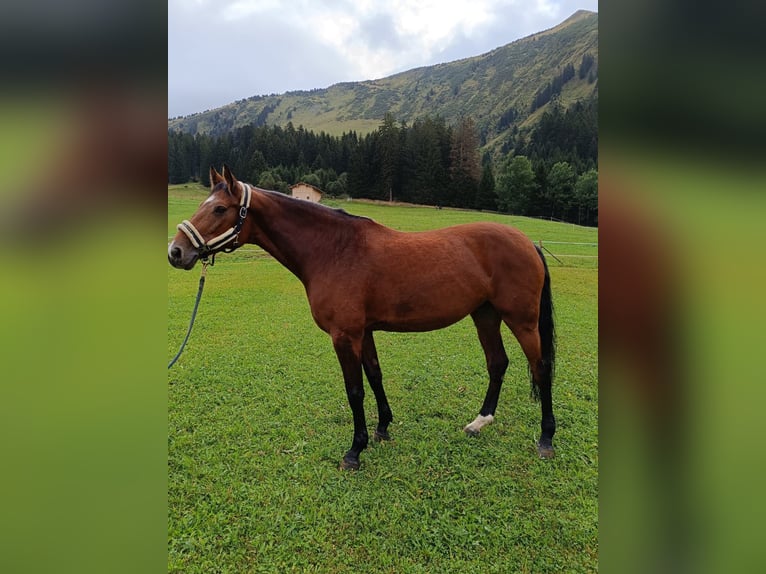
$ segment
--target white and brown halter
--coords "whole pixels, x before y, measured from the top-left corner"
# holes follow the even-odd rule
[[[195,249],[199,250],[200,254],[203,258],[219,250],[224,246],[233,241],[235,242],[246,218],[252,195],[252,191],[249,185],[241,182],[239,182],[242,186],[243,190],[240,202],[239,217],[235,225],[214,238],[205,241],[202,235],[189,220],[184,220],[177,225],[177,229],[184,233],[189,239]],[[227,252],[233,251],[236,247],[232,247],[228,248],[221,249]]]

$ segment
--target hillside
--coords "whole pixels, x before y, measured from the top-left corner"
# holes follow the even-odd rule
[[[336,135],[354,130],[361,135],[377,129],[386,113],[391,113],[397,121],[410,122],[425,115],[441,115],[450,125],[464,115],[472,116],[479,130],[481,146],[494,147],[508,131],[532,126],[549,104],[550,97],[557,94],[562,106],[597,95],[598,75],[598,13],[580,10],[553,28],[537,33],[478,56],[452,62],[414,69],[378,80],[341,83],[324,89],[290,92],[280,95],[256,96],[209,111],[169,120],[168,128],[194,134],[199,132],[218,135],[244,125],[303,125],[306,129]]]

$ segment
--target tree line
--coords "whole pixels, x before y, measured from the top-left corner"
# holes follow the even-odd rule
[[[285,126],[250,125],[232,130],[223,135],[191,134],[170,130],[168,136],[168,179],[172,184],[196,181],[208,186],[208,167],[227,163],[240,178],[264,188],[288,193],[291,185],[301,181],[314,185],[332,196],[390,200],[430,205],[499,211],[521,215],[549,217],[586,225],[597,225],[597,111],[595,99],[578,103],[565,110],[554,100],[532,131],[521,133],[514,126],[498,157],[480,153],[477,130],[472,118],[464,117],[454,125],[449,125],[440,117],[423,117],[408,125],[387,114],[377,129],[363,136],[353,131],[337,136],[313,132],[289,123]]]
[[[573,64],[568,63],[552,81],[538,90],[534,96],[530,108],[530,112],[534,112],[549,102],[554,98],[560,94],[563,88],[569,81],[575,77],[575,69]],[[593,84],[596,80],[597,76],[597,68],[596,61],[591,53],[584,54],[579,68],[578,75],[581,80],[587,78],[589,84]]]

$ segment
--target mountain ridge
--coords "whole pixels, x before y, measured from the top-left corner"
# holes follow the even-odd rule
[[[423,116],[441,116],[451,125],[467,114],[472,117],[479,132],[481,145],[486,149],[496,148],[512,133],[530,129],[554,100],[565,108],[575,102],[597,97],[598,75],[598,13],[579,9],[554,27],[534,33],[479,55],[449,62],[415,68],[378,79],[339,83],[323,88],[251,97],[211,110],[169,119],[167,128],[184,132],[220,135],[247,124],[284,126],[291,123],[309,130],[336,135],[352,131],[363,135],[378,128],[386,114],[392,114],[396,121],[410,123]]]

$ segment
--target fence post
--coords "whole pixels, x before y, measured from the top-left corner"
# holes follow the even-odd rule
[[[555,255],[543,245],[542,240],[539,240],[539,245],[541,249],[543,249],[548,253],[561,264],[563,265],[563,262]]]

